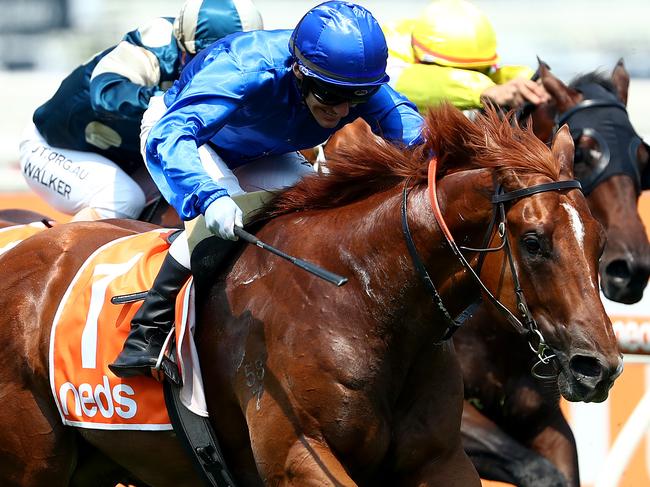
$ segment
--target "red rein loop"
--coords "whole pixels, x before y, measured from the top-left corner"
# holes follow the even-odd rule
[[[428,192],[434,216],[440,227],[449,242],[454,242],[454,239],[444,220],[438,203],[437,194],[436,178],[437,164],[437,157],[433,156],[429,162],[428,169]]]

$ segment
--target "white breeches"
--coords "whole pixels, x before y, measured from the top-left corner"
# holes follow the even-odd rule
[[[23,175],[30,188],[57,210],[67,214],[74,214],[85,208],[94,208],[102,218],[138,218],[145,205],[145,194],[138,184],[112,161],[98,154],[58,148],[50,146],[32,123],[24,132],[20,147],[20,164]]]
[[[231,196],[235,196],[248,192],[263,190],[277,190],[293,185],[305,175],[315,171],[299,152],[264,157],[231,170],[217,153],[208,144],[198,148],[199,156],[203,167],[210,177],[222,187],[226,189]],[[162,95],[150,98],[149,107],[144,114],[141,129],[141,147],[143,158],[146,158],[145,149],[145,143],[152,127],[162,116],[166,110]],[[180,264],[190,268],[190,259],[186,236],[184,233],[171,244],[170,253]]]

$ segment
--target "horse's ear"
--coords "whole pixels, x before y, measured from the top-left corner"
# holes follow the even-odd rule
[[[538,66],[537,77],[541,77],[542,75],[542,71],[543,71],[547,74],[550,72],[551,68],[549,65],[538,56],[537,55]]]
[[[619,99],[627,106],[628,92],[630,77],[624,65],[623,58],[618,60],[618,61],[612,73],[611,79],[617,92]]]
[[[543,85],[546,90],[556,102],[557,109],[559,113],[563,113],[578,102],[580,96],[578,92],[568,87],[560,80],[551,73],[547,64],[538,58],[539,66],[539,74]]]
[[[554,136],[551,149],[553,155],[560,165],[560,174],[565,176],[569,179],[573,179],[574,142],[567,124],[564,124],[557,132]]]

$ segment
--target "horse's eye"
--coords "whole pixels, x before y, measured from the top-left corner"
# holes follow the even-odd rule
[[[533,256],[541,254],[541,245],[539,240],[536,235],[527,234],[522,238],[522,242],[524,249],[525,247],[526,252]]]

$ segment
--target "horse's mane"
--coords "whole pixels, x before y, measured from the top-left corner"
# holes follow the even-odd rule
[[[270,217],[301,210],[331,208],[338,207],[392,187],[410,177],[412,185],[426,183],[428,164],[432,154],[438,154],[438,178],[451,173],[469,169],[492,168],[498,171],[509,170],[519,174],[543,174],[556,181],[559,175],[559,167],[546,146],[536,138],[530,128],[520,128],[514,119],[514,112],[503,117],[492,107],[487,107],[484,114],[471,121],[452,105],[445,103],[429,111],[423,130],[424,143],[411,149],[395,146],[375,137],[368,137],[341,148],[336,154],[330,155],[327,161],[328,174],[307,176],[294,186],[280,193],[266,208],[261,218]]]
[[[617,93],[614,85],[610,78],[603,72],[597,71],[593,71],[585,74],[581,74],[572,79],[569,85],[570,88],[577,89],[581,86],[588,84],[595,84],[600,86],[615,95],[617,95]]]

